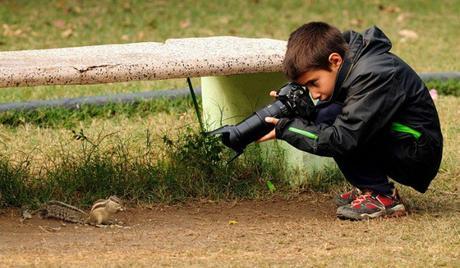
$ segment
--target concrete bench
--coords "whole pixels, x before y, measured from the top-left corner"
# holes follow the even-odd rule
[[[246,73],[255,73],[276,72],[280,71],[286,43],[280,40],[240,38],[236,37],[210,37],[204,38],[171,39],[163,43],[150,42],[127,44],[107,45],[22,51],[0,52],[0,87],[45,85],[88,84],[129,81],[136,80],[152,80],[191,77],[230,75]]]
[[[108,45],[21,51],[0,52],[0,87],[109,83],[139,80],[152,80],[194,77],[201,77],[202,97],[204,120],[210,130],[225,124],[235,124],[257,109],[273,101],[267,94],[270,90],[279,88],[286,81],[281,72],[286,45],[285,41],[278,40],[230,37],[170,39],[163,43],[147,42],[143,43]],[[311,167],[323,164],[320,158],[290,148],[287,152],[290,163],[307,164]]]

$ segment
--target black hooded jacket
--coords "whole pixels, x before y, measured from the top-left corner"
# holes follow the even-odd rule
[[[408,174],[412,169],[424,166],[422,175],[405,183],[424,193],[439,168],[442,152],[442,137],[438,115],[434,104],[428,90],[418,75],[402,60],[395,55],[389,52],[392,46],[390,41],[381,30],[374,26],[362,34],[352,31],[342,34],[350,47],[338,73],[334,93],[329,102],[337,102],[343,104],[343,109],[332,125],[321,124],[317,125],[307,120],[299,118],[282,118],[276,126],[276,137],[286,141],[298,149],[322,156],[339,157],[345,157],[349,154],[369,145],[381,142],[390,146],[399,146],[391,142],[391,138],[396,139],[412,137],[416,141],[415,147],[407,151],[407,155],[399,156],[401,161],[407,159],[408,165],[401,164]],[[430,167],[428,171],[426,166]]]

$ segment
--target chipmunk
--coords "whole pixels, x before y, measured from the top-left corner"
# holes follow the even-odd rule
[[[69,222],[99,226],[103,224],[111,224],[111,218],[116,212],[124,210],[122,201],[117,196],[111,196],[107,199],[101,199],[96,201],[93,205],[89,214],[78,208],[62,202],[54,200],[50,201],[41,208],[32,213],[34,214],[38,212],[41,218],[54,218]]]
[[[113,215],[119,211],[123,211],[123,203],[117,196],[111,196],[107,199],[101,199],[96,201],[92,207],[86,222],[87,223],[95,225],[107,224],[111,224],[111,219],[112,215]]]

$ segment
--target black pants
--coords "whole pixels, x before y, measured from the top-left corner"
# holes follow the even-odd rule
[[[387,166],[387,159],[383,159],[388,156],[383,147],[378,144],[372,144],[371,146],[367,146],[359,149],[342,157],[333,157],[339,168],[345,177],[352,185],[361,189],[370,189],[375,192],[388,195],[392,193],[394,186],[388,179],[387,175],[390,173]],[[315,122],[316,124],[323,123],[332,125],[336,118],[341,113],[342,105],[333,103],[318,110],[318,113]]]

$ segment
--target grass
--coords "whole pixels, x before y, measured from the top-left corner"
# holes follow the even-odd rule
[[[426,84],[429,89],[436,89],[438,92],[438,94],[447,95],[451,95],[453,96],[460,97],[460,80],[452,80],[440,81],[435,80],[431,81],[427,81]]]
[[[47,108],[45,107],[34,110],[26,111],[7,111],[0,114],[0,123],[6,126],[15,127],[28,124],[48,128],[57,128],[72,129],[78,127],[80,123],[87,123],[96,118],[107,120],[122,115],[126,117],[137,116],[145,116],[152,114],[164,112],[169,114],[174,113],[183,113],[192,107],[193,104],[190,98],[165,99],[162,98],[148,101],[138,101],[130,103],[112,103],[101,106],[87,105],[81,105],[76,111],[64,108]]]
[[[439,2],[426,0],[422,1],[288,1],[266,0],[236,1],[135,1],[74,1],[56,0],[48,1],[2,0],[0,7],[0,50],[36,49],[75,46],[152,41],[162,42],[169,38],[199,37],[221,35],[233,35],[247,37],[260,37],[286,40],[291,32],[305,22],[315,20],[324,20],[336,25],[342,30],[353,29],[360,31],[372,25],[377,25],[384,30],[393,42],[393,52],[400,56],[419,72],[456,71],[460,69],[458,50],[454,49],[460,41],[460,29],[457,18],[460,11],[460,3],[455,0]],[[0,90],[0,101],[4,102],[106,94],[114,92],[130,92],[162,88],[180,88],[185,86],[184,80],[169,80],[165,81],[147,81],[105,85],[40,87],[28,88],[8,88]],[[413,30],[418,34],[418,38],[408,40],[399,35],[399,31],[404,29]]]
[[[140,102],[135,104],[114,104],[101,107],[83,106],[79,110],[45,109],[29,112],[0,113],[0,208],[29,206],[34,208],[51,198],[88,208],[94,200],[115,194],[134,204],[159,202],[174,203],[197,199],[262,199],[280,195],[291,198],[302,192],[313,190],[333,194],[349,188],[339,170],[333,166],[314,172],[285,170],[282,153],[276,145],[272,146],[275,153],[268,155],[262,146],[252,144],[240,158],[227,166],[226,162],[232,153],[214,138],[201,136],[189,98]],[[458,45],[460,38],[459,18],[460,2],[455,0],[441,1],[392,1],[382,0],[360,1],[287,1],[265,0],[235,1],[130,1],[0,0],[0,51],[149,41],[162,42],[169,38],[224,35],[286,39],[291,31],[306,21],[324,20],[336,25],[343,30],[353,28],[359,31],[374,24],[383,29],[393,42],[393,51],[409,63],[418,72],[456,71],[460,69]],[[227,226],[229,214],[221,213],[225,220],[220,222],[213,216],[208,230],[214,235],[210,239],[206,229],[201,236],[174,237],[167,242],[168,251],[172,243],[187,241],[200,247],[172,254],[172,261],[180,263],[227,263],[247,265],[249,255],[253,263],[271,266],[275,263],[311,266],[327,266],[333,263],[351,265],[417,266],[428,265],[453,267],[458,265],[460,189],[460,129],[458,123],[460,100],[460,81],[428,81],[428,88],[436,88],[440,94],[436,104],[440,117],[444,139],[443,159],[439,173],[425,195],[398,185],[407,206],[415,213],[403,219],[356,222],[339,222],[324,216],[323,203],[308,205],[308,209],[319,210],[318,217],[305,218],[310,211],[296,211],[300,218],[287,216],[270,218],[269,211],[256,210],[254,229],[240,220],[238,225]],[[187,87],[184,79],[96,85],[7,88],[0,90],[0,103],[42,99],[53,99],[161,89]],[[123,232],[123,239],[134,251],[143,253],[138,229],[134,229],[136,238],[134,244],[130,242],[129,233]],[[43,248],[37,253],[43,261],[52,263],[58,243],[48,240],[54,256],[43,256]],[[403,29],[414,30],[419,36],[415,39],[405,39],[397,33]],[[160,263],[171,263],[165,252],[155,247],[144,255],[160,252]],[[160,241],[164,226],[155,221],[154,240]],[[181,222],[173,229],[185,234],[195,227],[187,222],[185,233]],[[207,245],[212,249],[201,254],[199,248]],[[141,263],[135,254],[130,254],[133,263]],[[83,251],[91,252],[91,245],[85,242]],[[98,238],[98,253],[105,251]],[[113,259],[113,251],[110,247],[106,257]],[[262,237],[267,238],[263,243],[252,243]],[[259,220],[268,216],[269,224]],[[24,244],[18,254],[24,255]],[[267,187],[269,181],[276,189]],[[31,237],[37,236],[35,228]],[[194,86],[200,81],[194,78]]]
[[[33,125],[48,128],[57,128],[72,129],[77,127],[81,123],[86,123],[96,118],[105,119],[107,120],[115,117],[120,114],[127,117],[138,116],[143,117],[153,113],[165,112],[169,114],[174,113],[183,113],[194,106],[190,98],[164,99],[160,99],[145,101],[137,101],[130,103],[121,104],[117,103],[108,104],[101,106],[87,105],[83,105],[76,111],[63,108],[47,108],[45,107],[29,111],[9,111],[0,113],[0,124],[5,126],[16,127],[22,125]],[[428,89],[436,89],[440,95],[445,95],[460,96],[460,81],[456,80],[450,80],[444,81],[432,80],[426,82]]]
[[[177,114],[177,109],[169,105],[169,111],[155,111],[145,115],[142,110],[129,114],[116,111],[109,119],[105,118],[105,113],[98,117],[96,123],[83,120],[78,121],[85,130],[64,129],[67,125],[54,125],[57,129],[45,127],[45,120],[35,124],[25,123],[14,127],[6,126],[0,131],[3,142],[5,155],[0,160],[0,190],[0,207],[17,206],[36,206],[50,199],[62,200],[69,203],[87,206],[95,199],[114,194],[132,202],[159,202],[172,203],[198,198],[214,199],[261,198],[271,196],[274,192],[283,195],[294,189],[301,191],[305,189],[327,191],[334,185],[343,185],[343,178],[336,168],[329,168],[329,173],[325,174],[318,172],[309,175],[312,180],[295,183],[291,180],[293,176],[304,177],[308,175],[297,171],[288,171],[283,160],[283,151],[275,144],[272,154],[266,151],[259,145],[251,145],[242,156],[230,164],[226,164],[234,153],[222,144],[219,138],[204,136],[199,132],[191,107],[183,114]],[[175,127],[176,131],[158,131],[149,127],[135,130],[131,129],[117,130],[108,133],[105,127],[97,128],[102,120],[114,124],[120,120],[140,120],[146,116],[160,118],[164,116],[166,121],[177,119],[185,124]],[[23,144],[13,141],[13,137],[22,140],[21,136],[29,137]],[[53,140],[67,141],[67,143],[53,144]],[[325,181],[321,179],[330,174],[336,174]],[[276,189],[269,189],[268,183],[273,184]],[[85,113],[84,109],[73,113]]]
[[[178,99],[184,106],[165,106],[160,99],[158,106],[152,100],[137,107],[147,107],[146,110],[132,108],[129,113],[102,107],[92,109],[111,110],[109,118],[106,112],[95,113],[94,117],[81,116],[86,110],[74,111],[74,118],[88,118],[84,120],[69,118],[63,121],[55,120],[51,128],[46,122],[26,122],[14,127],[3,125],[0,129],[0,137],[3,146],[1,162],[0,189],[3,189],[0,204],[6,206],[36,205],[50,199],[58,199],[76,204],[87,205],[95,198],[115,194],[133,202],[177,202],[192,198],[224,199],[233,198],[260,198],[272,195],[266,184],[269,179],[275,186],[277,194],[290,195],[304,191],[339,192],[347,188],[342,175],[335,166],[314,172],[287,171],[281,157],[264,157],[265,153],[260,146],[251,145],[246,153],[230,166],[224,165],[232,153],[217,140],[200,135],[190,102]],[[458,196],[460,172],[458,165],[460,148],[457,141],[460,130],[455,123],[459,111],[449,108],[459,106],[460,98],[441,95],[437,103],[445,139],[444,156],[440,171],[429,192],[423,195],[403,186],[402,192],[411,208],[438,211],[446,208],[446,203],[451,204],[452,196]],[[75,128],[67,128],[69,122],[75,122]],[[161,107],[156,111],[152,107]],[[273,155],[282,155],[280,151]]]
[[[137,202],[176,202],[194,198],[226,199],[237,198],[254,198],[270,194],[265,183],[269,180],[280,190],[287,187],[287,174],[281,164],[281,159],[265,160],[260,146],[254,146],[239,160],[226,164],[232,153],[215,137],[205,136],[189,127],[180,131],[176,139],[163,135],[161,139],[165,150],[159,150],[148,132],[145,138],[144,149],[137,153],[130,149],[131,141],[123,140],[104,148],[105,139],[115,135],[111,133],[90,138],[83,130],[73,132],[73,137],[80,146],[75,151],[61,150],[56,160],[48,155],[47,163],[34,170],[30,160],[26,158],[19,161],[12,161],[4,158],[0,160],[0,186],[2,190],[0,198],[0,206],[19,206],[28,205],[35,206],[51,199],[56,199],[75,204],[89,205],[97,197],[101,198],[115,194],[126,200]]]
[[[335,167],[316,173],[287,173],[279,159],[261,157],[265,151],[253,145],[241,159],[229,166],[222,165],[229,155],[220,144],[199,135],[191,103],[187,98],[171,101],[147,101],[132,105],[116,104],[100,107],[84,106],[75,111],[60,109],[42,109],[30,112],[9,112],[0,114],[0,169],[0,206],[35,205],[51,198],[87,205],[95,198],[115,193],[133,201],[148,201],[176,202],[187,198],[237,198],[263,196],[271,193],[266,185],[267,180],[273,181],[279,194],[286,190],[302,191],[308,189],[320,191],[338,191],[344,189],[343,178]],[[460,32],[457,20],[460,9],[459,1],[445,1],[441,4],[431,1],[287,1],[264,0],[244,1],[70,1],[60,0],[46,1],[0,0],[0,47],[1,51],[150,41],[161,42],[169,38],[226,35],[287,39],[290,32],[307,21],[324,20],[338,26],[341,30],[352,29],[360,31],[374,24],[383,29],[393,42],[393,52],[399,55],[419,72],[459,70],[458,51],[454,49],[460,41]],[[403,194],[409,197],[412,208],[440,209],[448,197],[458,196],[459,161],[458,128],[455,123],[458,115],[459,97],[459,81],[429,81],[428,88],[435,88],[443,95],[437,103],[440,113],[445,139],[444,159],[438,176],[433,185],[433,191],[420,195],[404,187]],[[1,89],[0,102],[8,102],[76,97],[124,92],[187,87],[184,79],[160,81],[142,81],[113,84],[73,86],[45,86]],[[414,39],[406,39],[399,35],[401,29],[414,30],[419,36]],[[196,87],[200,82],[196,77],[193,82]]]
[[[111,94],[140,92],[161,89],[170,89],[187,88],[186,79],[171,79],[173,80],[149,81],[143,81],[120,83],[115,83],[91,85],[50,86],[23,87],[17,88],[3,88],[0,92],[0,103],[19,102],[34,100],[40,100],[44,99],[51,100],[66,98],[75,98],[89,96],[107,95]],[[195,78],[192,81],[194,86],[199,84],[199,79]]]

